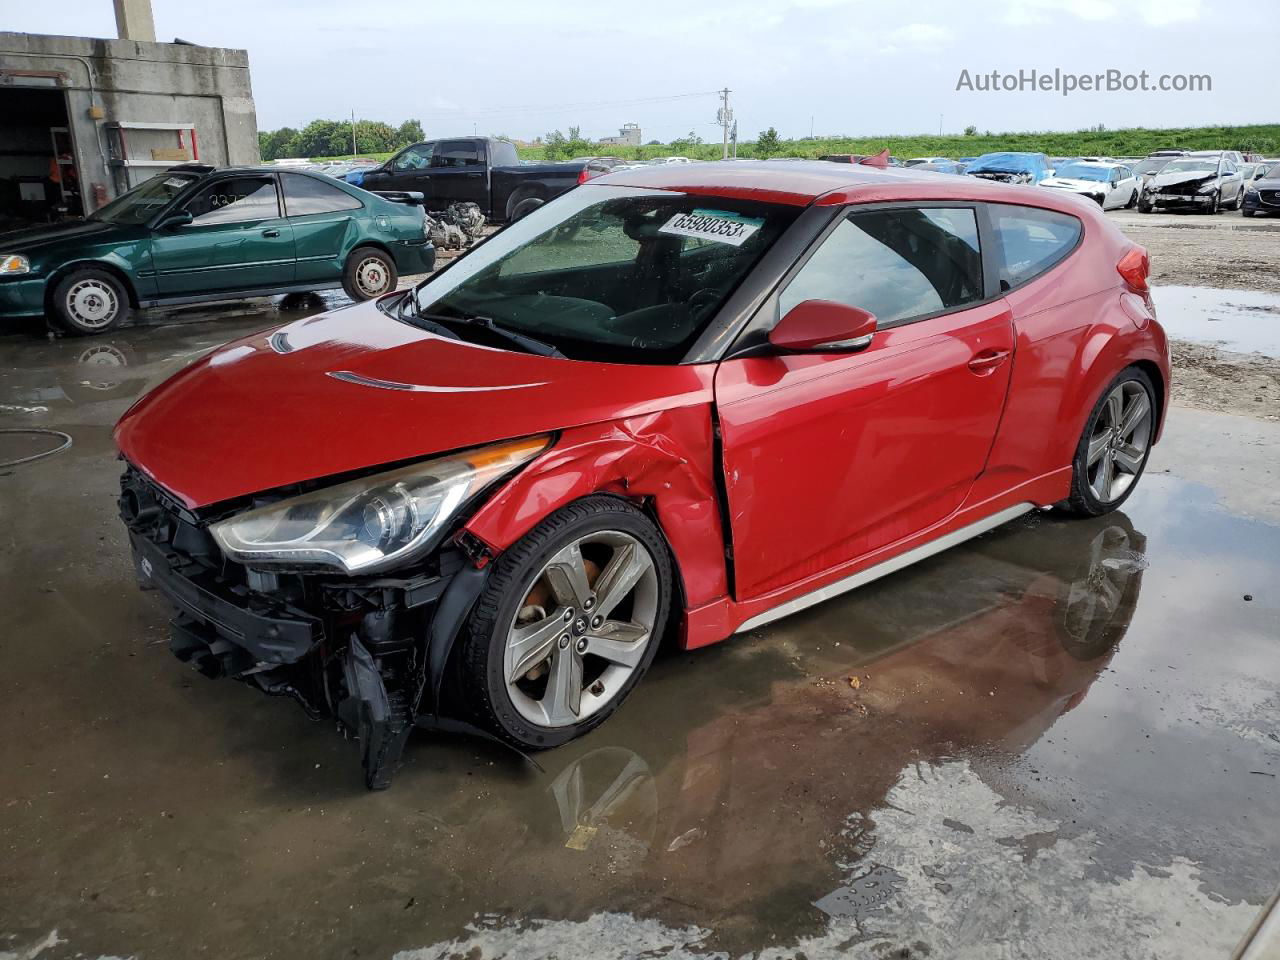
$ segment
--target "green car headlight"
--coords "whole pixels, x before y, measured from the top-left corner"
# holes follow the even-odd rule
[[[30,272],[30,262],[25,256],[14,254],[8,255],[0,255],[0,275],[11,275],[26,274]]]
[[[350,574],[379,572],[421,557],[438,543],[453,516],[480,490],[529,461],[548,446],[549,437],[542,436],[480,448],[350,481],[256,508],[210,525],[210,531],[226,556],[247,566],[269,568],[328,568]]]

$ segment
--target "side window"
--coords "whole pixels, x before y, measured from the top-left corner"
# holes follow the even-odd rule
[[[360,209],[363,205],[359,200],[335,186],[313,178],[297,174],[283,173],[281,177],[283,188],[287,216],[296,216]]]
[[[518,155],[515,147],[512,143],[505,141],[497,141],[494,145],[492,161],[494,165],[500,166],[507,165],[517,165],[519,162]]]
[[[397,172],[410,171],[424,169],[430,166],[435,143],[423,143],[411,146],[396,157],[392,164],[392,169]]]
[[[970,208],[923,208],[872,211],[848,215],[824,241],[781,294],[779,311],[783,314],[805,299],[826,299],[861,307],[875,314],[881,327],[904,322],[984,299],[976,213]]]
[[[196,225],[206,225],[277,218],[280,214],[276,188],[273,178],[269,176],[245,176],[218,180],[200,189],[184,206],[190,212]]]
[[[442,141],[433,155],[431,166],[436,167],[457,167],[482,166],[484,161],[479,143],[475,141],[460,141]]]
[[[1073,216],[1037,208],[991,204],[989,208],[996,240],[997,253],[1001,266],[1001,290],[1008,290],[1051,268],[1066,257],[1074,248],[1082,232],[1081,222]]]

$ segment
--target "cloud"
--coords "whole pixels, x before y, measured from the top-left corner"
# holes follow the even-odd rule
[[[1070,0],[1064,3],[1059,0],[1009,0],[1005,14],[1001,19],[1006,23],[1019,26],[1044,24],[1065,14],[1087,21],[1096,22],[1109,20],[1115,17],[1117,13],[1115,6],[1108,0]]]
[[[1158,26],[1169,24],[1190,22],[1199,20],[1201,15],[1201,0],[1143,0],[1138,6],[1139,13],[1148,24]]]
[[[949,45],[953,38],[952,32],[947,28],[927,23],[913,23],[891,31],[886,38],[891,46],[898,49],[915,50],[937,49]]]

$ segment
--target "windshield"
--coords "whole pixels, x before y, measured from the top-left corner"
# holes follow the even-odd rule
[[[1218,158],[1185,158],[1171,161],[1162,169],[1160,173],[1190,173],[1194,172],[1210,174],[1218,172]]]
[[[1067,164],[1056,170],[1055,177],[1062,178],[1107,182],[1110,178],[1110,168],[1099,167],[1083,164]]]
[[[416,290],[416,308],[421,317],[464,320],[480,317],[559,349],[566,357],[610,362],[677,363],[762,254],[795,219],[799,209],[786,206],[635,188],[583,185],[500,232]],[[510,344],[476,324],[454,329],[498,347]]]
[[[1036,173],[1040,168],[1040,161],[1035,155],[1014,153],[992,153],[980,157],[968,167],[967,173],[988,172],[1027,173]]]
[[[1171,162],[1169,158],[1149,158],[1142,161],[1135,166],[1134,172],[1139,175],[1159,172]]]
[[[139,225],[145,223],[171,202],[174,197],[200,177],[194,174],[169,172],[153,177],[100,208],[90,218],[122,225]]]

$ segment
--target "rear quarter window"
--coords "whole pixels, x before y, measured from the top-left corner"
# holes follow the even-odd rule
[[[312,178],[296,174],[283,173],[281,177],[284,190],[287,215],[293,217],[358,209],[364,206],[359,200],[337,187]]]
[[[1083,228],[1080,220],[1070,215],[1038,208],[992,204],[989,208],[999,265],[1001,290],[1007,291],[1047,271],[1067,257],[1078,244]]]

